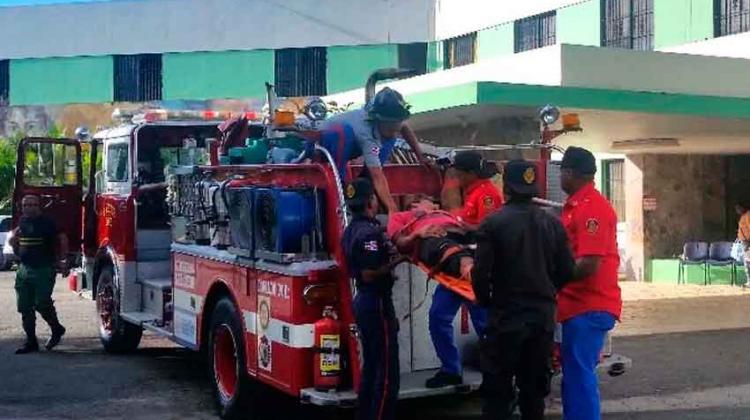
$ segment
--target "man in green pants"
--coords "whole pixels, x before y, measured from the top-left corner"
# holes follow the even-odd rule
[[[65,332],[65,328],[59,322],[52,298],[52,294],[55,282],[56,268],[60,268],[63,272],[67,271],[66,257],[68,252],[67,238],[53,220],[41,213],[39,196],[27,195],[22,198],[22,216],[12,236],[11,244],[20,261],[20,265],[16,275],[15,287],[17,298],[17,308],[22,318],[22,324],[26,337],[26,342],[14,353],[23,354],[39,351],[39,347],[35,332],[36,320],[35,311],[39,313],[51,328],[51,336],[44,346],[48,351],[58,344]]]

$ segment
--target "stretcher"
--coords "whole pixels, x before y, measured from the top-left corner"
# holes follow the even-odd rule
[[[471,282],[470,280],[453,277],[441,272],[434,273],[429,267],[419,262],[413,262],[415,265],[427,274],[428,280],[433,279],[440,284],[471,302],[476,302],[476,299]]]

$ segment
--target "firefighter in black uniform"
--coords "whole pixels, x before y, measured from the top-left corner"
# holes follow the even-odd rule
[[[537,180],[536,165],[527,161],[511,161],[506,166],[504,176],[504,191],[509,200],[501,210],[485,219],[478,232],[478,243],[472,275],[473,287],[479,304],[489,308],[488,326],[481,344],[481,366],[484,380],[481,387],[483,419],[511,419],[515,399],[515,384],[519,391],[518,400],[523,420],[544,419],[544,399],[550,391],[551,356],[555,323],[556,290],[572,277],[574,263],[563,226],[557,218],[533,204],[531,200],[537,193]]]
[[[353,220],[344,232],[342,244],[350,274],[356,279],[357,292],[354,302],[354,312],[362,346],[363,362],[358,398],[359,420],[382,419],[395,419],[395,410],[399,389],[399,365],[397,336],[398,324],[392,300],[392,288],[394,280],[391,270],[405,258],[395,258],[395,252],[388,242],[381,226],[375,218],[378,207],[378,200],[371,182],[363,178],[359,178],[347,185],[345,193],[348,206],[353,215]]]

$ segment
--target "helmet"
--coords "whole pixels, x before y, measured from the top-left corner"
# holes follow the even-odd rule
[[[371,102],[367,104],[366,109],[369,119],[373,121],[396,122],[403,121],[409,118],[410,114],[409,110],[410,106],[405,101],[402,95],[398,92],[387,87],[379,91],[374,97]]]

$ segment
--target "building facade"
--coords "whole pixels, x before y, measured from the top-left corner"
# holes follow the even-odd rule
[[[53,122],[97,124],[119,103],[159,103],[167,104],[216,101],[235,106],[263,96],[265,82],[272,82],[283,96],[324,95],[340,103],[362,103],[364,78],[374,69],[395,66],[415,69],[420,76],[393,83],[413,105],[415,126],[423,138],[442,144],[524,143],[538,138],[537,109],[548,102],[580,115],[585,131],[562,138],[560,145],[581,144],[596,151],[601,163],[596,185],[612,200],[621,221],[624,269],[630,279],[659,281],[676,278],[677,257],[684,242],[731,240],[736,220],[732,210],[734,202],[750,200],[746,171],[750,157],[750,0],[547,0],[502,2],[494,0],[284,0],[251,1],[233,0],[124,0],[113,2],[0,8],[0,39],[11,40],[0,45],[0,136],[47,127]]]

